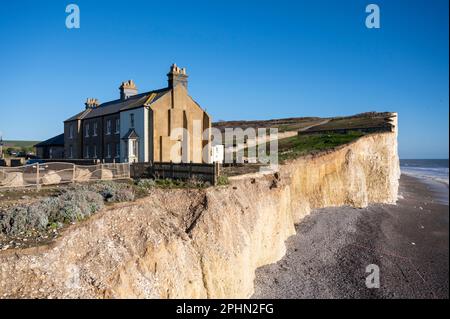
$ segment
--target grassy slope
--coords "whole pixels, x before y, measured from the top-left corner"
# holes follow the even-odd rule
[[[283,139],[279,141],[278,150],[279,160],[282,161],[294,158],[314,152],[321,151],[334,148],[334,147],[348,143],[355,140],[364,135],[364,133],[352,131],[345,133],[314,134],[295,136],[289,138]]]
[[[28,141],[10,140],[7,140],[3,141],[4,145],[3,146],[5,149],[10,147],[12,148],[16,148],[18,149],[23,147],[28,148],[32,147],[36,144],[40,142],[38,141]]]
[[[364,133],[355,131],[351,131],[346,133],[321,133],[307,134],[281,139],[278,142],[278,157],[280,162],[312,153],[334,148],[334,147],[348,143],[353,141],[366,134]],[[258,150],[250,149],[245,149],[243,153],[244,156],[248,156],[250,150],[256,155]],[[265,148],[269,153],[270,144],[266,142]]]
[[[389,125],[392,114],[388,112],[379,113],[373,112],[368,112],[352,116],[331,118],[329,122],[314,126],[304,131],[298,136],[280,139],[278,143],[278,153],[280,161],[301,156],[310,153],[331,149],[337,146],[351,142],[368,133],[359,132],[351,129],[358,129],[371,128],[382,131]],[[274,127],[278,128],[280,132],[287,131],[295,131],[322,122],[323,118],[313,118],[295,118],[260,121],[240,121],[218,122],[212,125],[218,128],[222,131],[227,127],[240,127],[244,129],[248,127]],[[341,130],[343,129],[350,130],[346,132],[338,131],[333,132],[333,130]],[[249,150],[244,150],[244,156],[247,156]],[[267,149],[269,149],[269,145],[266,145]]]
[[[376,113],[370,112],[348,117],[337,117],[332,119],[327,123],[321,125],[315,126],[305,131],[305,132],[312,131],[321,131],[341,129],[345,129],[368,128],[382,128],[386,126],[389,122],[391,115],[390,113]]]

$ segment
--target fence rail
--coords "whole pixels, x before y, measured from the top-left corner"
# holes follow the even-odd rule
[[[131,166],[130,174],[132,178],[166,178],[184,180],[195,179],[210,183],[214,186],[217,182],[217,179],[220,173],[220,167],[218,163],[212,164],[186,163],[155,162],[154,163],[148,162],[143,163],[132,163]]]
[[[130,178],[130,163],[114,163],[90,165],[78,165],[70,163],[54,162],[41,164],[34,164],[17,167],[0,167],[0,188],[6,188],[25,187],[47,185],[53,185],[77,182],[84,182],[102,180],[113,180]]]

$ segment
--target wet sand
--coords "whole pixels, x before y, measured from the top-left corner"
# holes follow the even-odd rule
[[[259,268],[256,273],[254,298],[449,298],[449,226],[448,185],[430,182],[426,183],[413,177],[402,175],[400,182],[400,193],[401,197],[396,205],[376,204],[364,209],[345,207],[320,209],[307,216],[296,228],[298,234],[287,240],[287,255],[277,263]],[[380,269],[380,288],[367,288],[365,282],[368,275],[365,268],[370,264],[376,264]]]

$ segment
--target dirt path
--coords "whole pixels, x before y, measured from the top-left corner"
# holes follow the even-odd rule
[[[282,132],[277,134],[276,138],[272,138],[272,136],[265,136],[265,138],[257,138],[257,140],[255,146],[258,145],[264,144],[273,140],[277,139],[279,140],[287,138],[298,135],[299,130],[300,131],[305,131],[313,127],[321,125],[328,123],[331,119],[326,119],[322,121],[313,125],[308,126],[298,130]],[[248,147],[248,144],[242,144],[244,145],[239,145],[233,148],[226,149],[225,151],[226,153],[235,152],[244,149]]]
[[[402,175],[400,186],[400,192],[402,196],[397,205],[374,205],[365,209],[341,208],[330,208],[318,210],[307,217],[296,228],[298,233],[287,241],[288,252],[284,258],[277,263],[259,268],[256,273],[254,298],[449,298],[449,227],[448,186],[425,184],[414,178]],[[376,264],[380,270],[380,288],[368,289],[365,284],[367,274],[366,267],[370,264]]]

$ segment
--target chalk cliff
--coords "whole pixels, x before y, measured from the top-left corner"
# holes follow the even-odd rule
[[[242,176],[231,179],[230,185],[202,190],[153,190],[151,195],[134,203],[116,205],[77,225],[70,226],[52,245],[20,250],[0,251],[0,298],[16,297],[63,298],[75,297],[88,298],[221,298],[250,297],[253,292],[254,271],[257,267],[278,261],[285,253],[285,240],[295,233],[294,224],[299,222],[314,208],[343,205],[363,207],[371,203],[396,203],[400,173],[397,149],[397,131],[390,133],[378,133],[365,136],[352,143],[329,152],[303,157],[282,165],[276,174]]]

